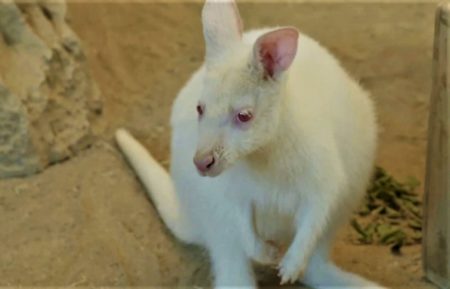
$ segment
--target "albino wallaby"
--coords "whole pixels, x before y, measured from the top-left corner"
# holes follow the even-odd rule
[[[377,135],[374,108],[368,95],[343,69],[336,59],[315,41],[291,27],[261,29],[242,33],[242,23],[234,0],[219,1],[207,0],[202,11],[203,32],[206,44],[205,64],[196,72],[182,89],[174,102],[172,113],[171,177],[145,149],[124,130],[117,131],[116,140],[147,189],[164,222],[180,240],[206,247],[210,253],[215,279],[215,288],[257,288],[250,261],[278,265],[281,283],[301,281],[314,288],[384,288],[363,278],[344,271],[335,266],[329,258],[329,248],[339,224],[345,222],[363,195],[372,171]]]

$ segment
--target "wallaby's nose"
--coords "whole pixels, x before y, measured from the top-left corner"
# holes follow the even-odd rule
[[[196,154],[194,158],[194,163],[197,168],[199,171],[199,172],[203,174],[210,170],[213,166],[215,162],[215,159],[212,153],[208,153],[210,154]]]

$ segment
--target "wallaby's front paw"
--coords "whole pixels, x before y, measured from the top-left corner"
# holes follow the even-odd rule
[[[278,264],[282,257],[282,252],[281,248],[277,246],[274,242],[270,241],[264,241],[258,240],[255,246],[255,252],[253,257],[256,262],[267,265],[273,265]]]
[[[280,263],[278,267],[278,275],[281,279],[280,285],[291,283],[295,283],[299,279],[305,268],[304,262],[303,262],[302,258],[298,258],[298,255],[293,255],[288,253],[284,257]]]

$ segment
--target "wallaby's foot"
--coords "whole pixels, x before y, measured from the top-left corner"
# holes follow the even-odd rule
[[[236,288],[255,289],[257,288],[256,281],[254,277],[253,269],[247,255],[241,246],[241,243],[231,238],[233,236],[227,236],[223,235],[214,240],[211,240],[209,250],[212,263],[212,267],[214,274],[214,289]]]
[[[257,287],[249,286],[215,286],[214,289],[257,289]]]

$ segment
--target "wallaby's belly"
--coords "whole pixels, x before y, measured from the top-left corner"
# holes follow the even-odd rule
[[[254,213],[254,217],[255,231],[258,236],[263,240],[272,242],[282,246],[287,246],[291,241],[295,233],[294,228],[294,216],[285,212],[277,211],[272,207],[259,206],[255,208]]]
[[[239,171],[235,174],[245,175],[248,185],[248,191],[250,196],[249,205],[252,209],[252,214],[255,232],[262,240],[271,241],[280,245],[288,245],[291,241],[295,233],[295,217],[298,213],[301,206],[301,196],[298,192],[298,189],[293,188],[285,183],[281,184],[274,184],[271,180],[267,180],[259,178],[252,178],[252,172],[244,173]],[[238,179],[236,176],[232,179]]]

